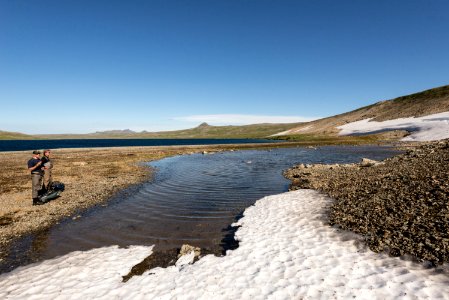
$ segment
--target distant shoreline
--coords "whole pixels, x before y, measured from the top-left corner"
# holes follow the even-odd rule
[[[161,138],[151,139],[119,138],[106,139],[91,138],[87,139],[50,139],[28,140],[0,140],[0,152],[25,151],[37,149],[72,149],[74,148],[79,149],[127,147],[139,147],[162,146],[197,146],[220,145],[251,144],[268,144],[277,142],[277,141],[266,139],[199,139],[195,138],[189,139],[159,139]]]

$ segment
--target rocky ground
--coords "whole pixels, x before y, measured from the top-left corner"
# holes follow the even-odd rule
[[[330,224],[365,235],[367,243],[372,250],[378,252],[387,251],[394,256],[410,254],[422,260],[438,264],[449,261],[449,139],[425,144],[382,162],[377,162],[366,160],[359,164],[343,165],[299,165],[285,172],[285,176],[292,180],[291,189],[309,188],[320,190],[335,199],[329,218]]]

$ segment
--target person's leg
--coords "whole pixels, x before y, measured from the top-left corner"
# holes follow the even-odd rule
[[[51,185],[52,181],[52,169],[47,170],[49,171],[48,185]]]
[[[32,174],[32,191],[33,205],[38,204],[39,200],[38,198],[39,194],[39,192],[42,188],[42,176],[38,174]]]
[[[48,191],[49,185],[51,181],[51,170],[45,170],[43,178],[43,189],[46,191]]]
[[[40,189],[39,182],[39,177],[41,177],[35,174],[31,174],[32,180],[32,198],[34,199],[38,197],[38,193]]]

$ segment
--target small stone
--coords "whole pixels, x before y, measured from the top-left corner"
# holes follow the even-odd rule
[[[365,158],[363,158],[359,165],[362,167],[369,167],[374,166],[379,164],[379,162],[377,161]]]
[[[199,247],[195,247],[188,244],[183,244],[178,255],[178,259],[179,258],[184,255],[188,254],[193,251],[194,251],[194,253],[195,257],[199,257],[200,253],[201,255],[201,250]]]

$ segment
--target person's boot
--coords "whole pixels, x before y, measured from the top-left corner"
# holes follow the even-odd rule
[[[42,205],[43,203],[38,199],[40,198],[33,198],[33,205]]]
[[[44,187],[42,188],[38,191],[38,196],[40,196],[44,195],[46,191]]]

